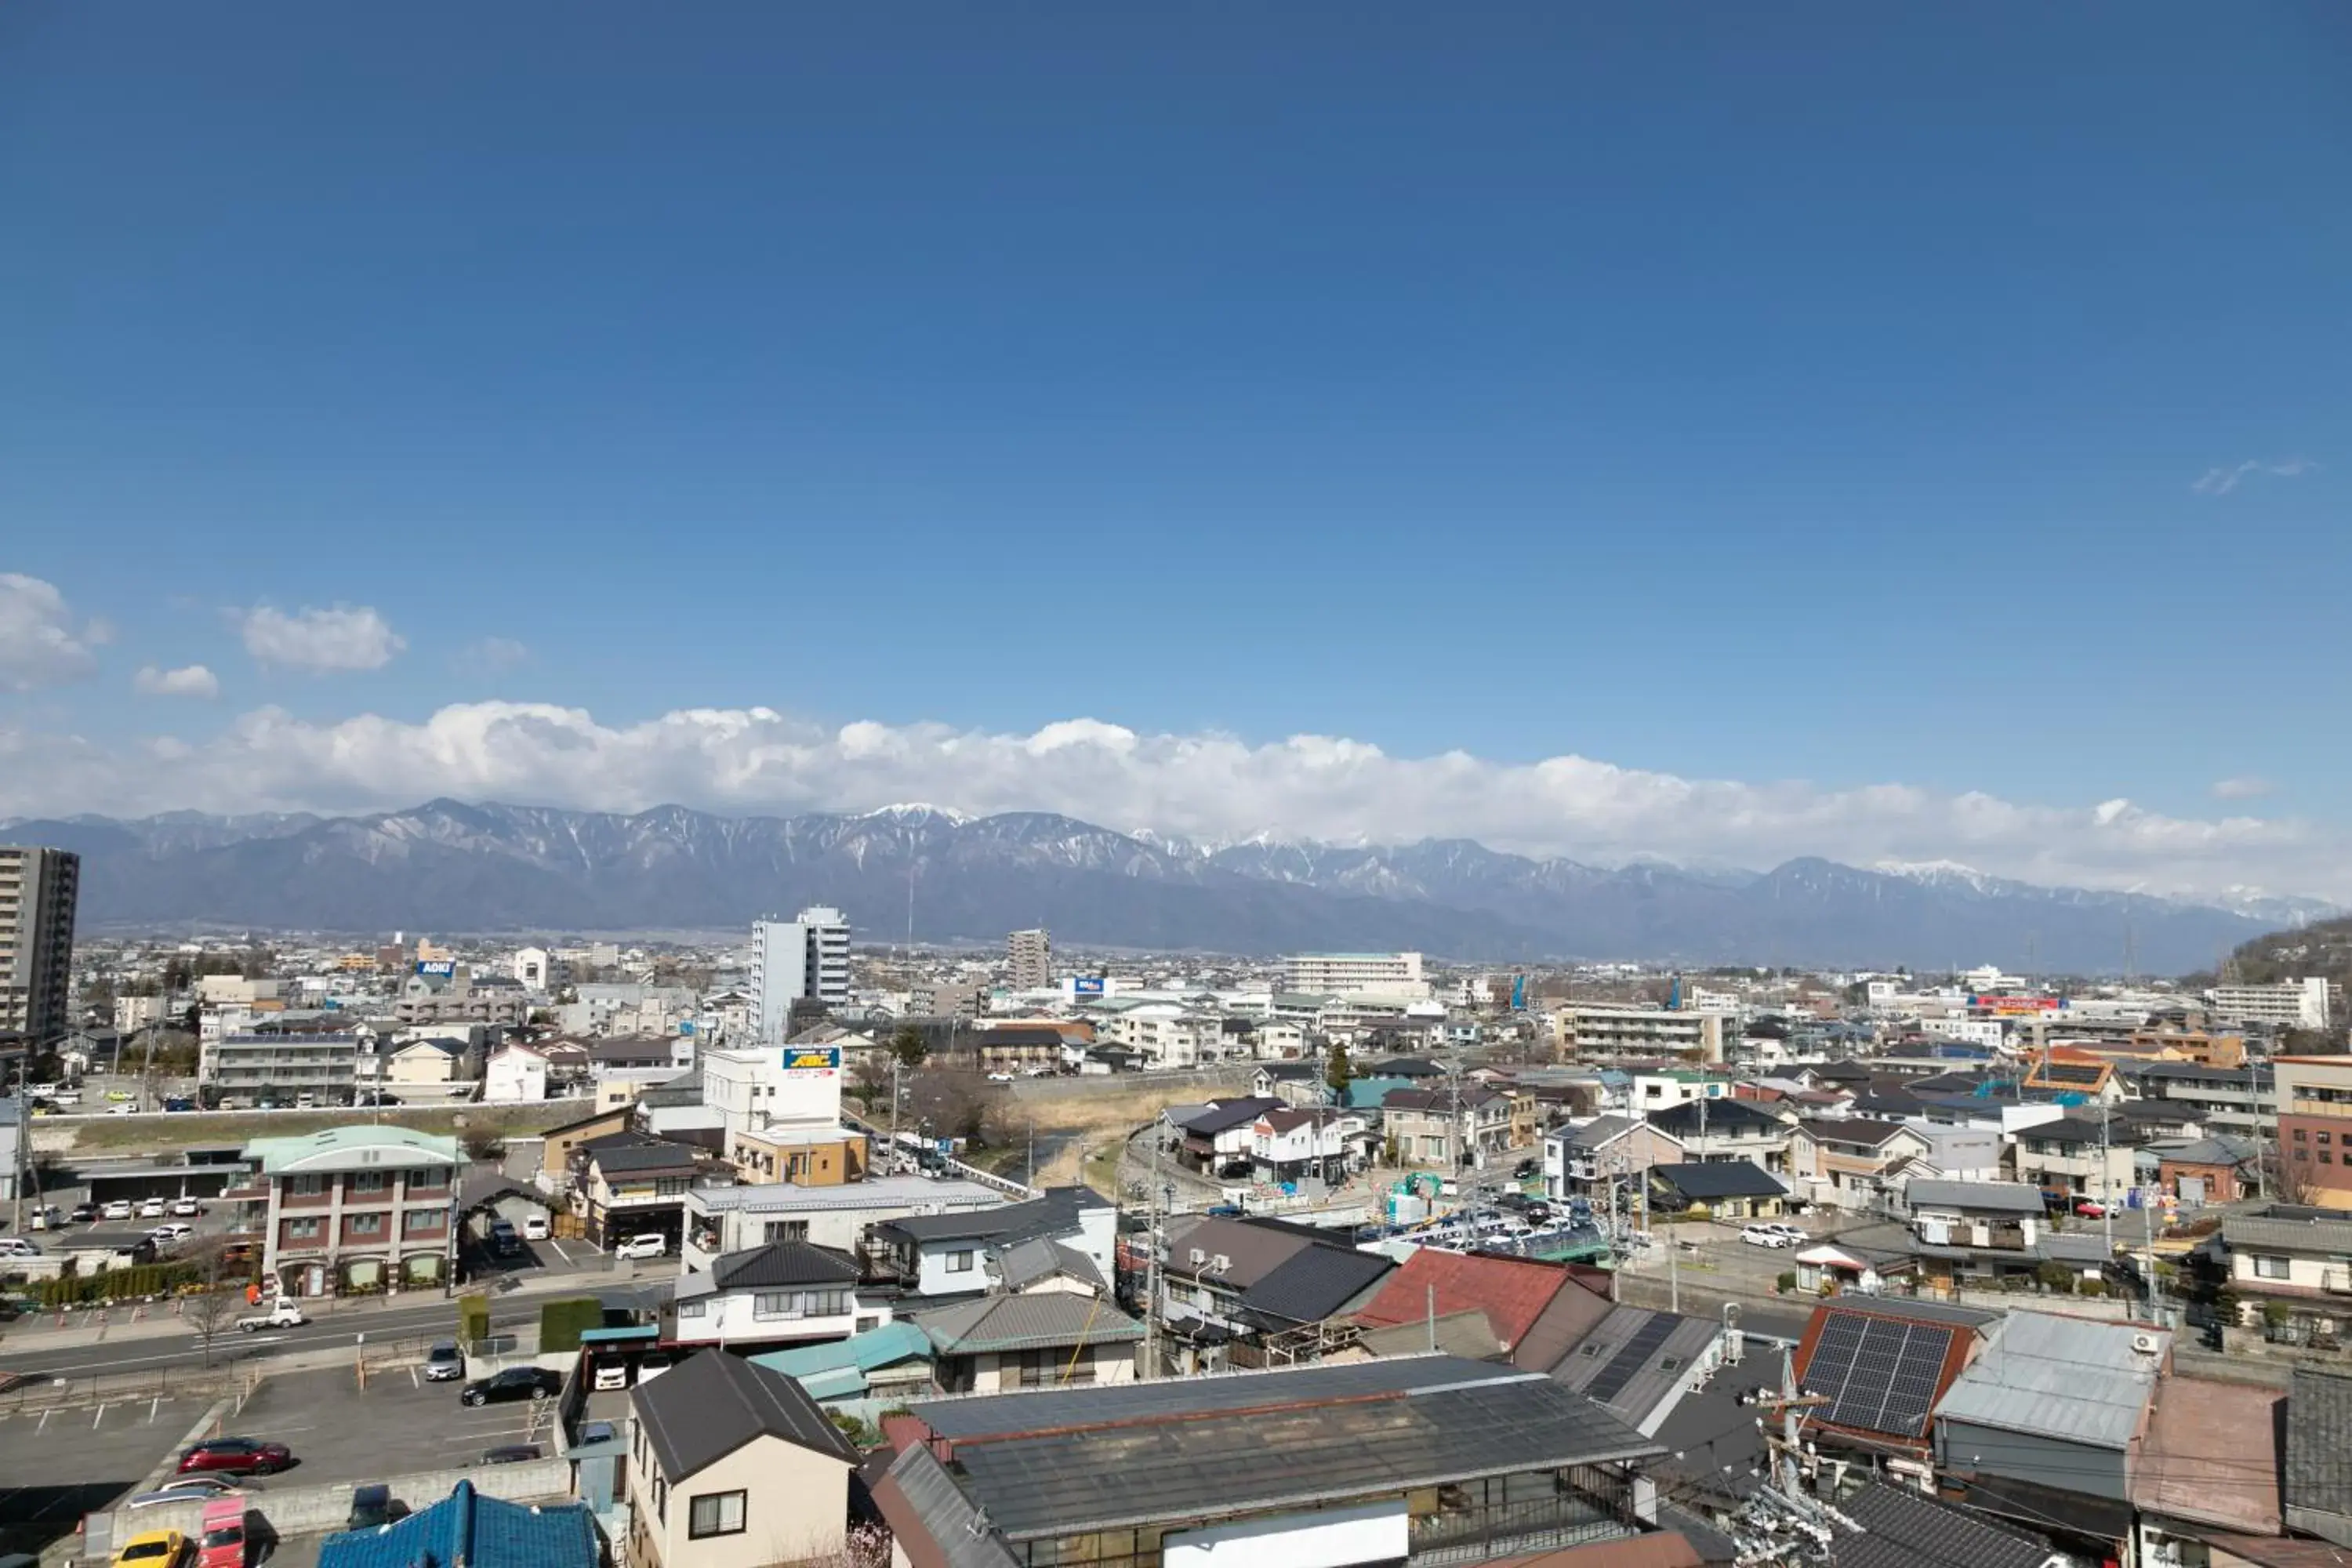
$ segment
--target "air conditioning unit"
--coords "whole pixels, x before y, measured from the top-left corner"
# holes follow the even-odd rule
[[[1229,1256],[1219,1254],[1214,1257],[1212,1261],[1212,1268],[1216,1271],[1223,1272],[1230,1271],[1232,1265]]]
[[[1194,1247],[1189,1250],[1189,1261],[1193,1267],[1198,1268],[1205,1262],[1208,1255],[1202,1248]]]
[[[2131,1346],[2135,1352],[2150,1354],[2157,1353],[2161,1346],[2157,1334],[2142,1332],[2134,1334]]]

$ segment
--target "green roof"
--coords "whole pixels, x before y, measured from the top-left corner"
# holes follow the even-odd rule
[[[459,1163],[458,1141],[397,1126],[354,1124],[328,1130],[312,1135],[255,1139],[242,1152],[264,1176],[299,1172],[309,1173]]]
[[[803,1346],[751,1356],[753,1363],[794,1379],[813,1399],[826,1400],[855,1398],[866,1393],[868,1373],[902,1362],[930,1357],[931,1344],[925,1333],[911,1321],[901,1320],[845,1340]]]

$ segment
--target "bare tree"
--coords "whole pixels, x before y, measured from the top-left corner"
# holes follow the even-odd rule
[[[2285,1148],[2273,1143],[2262,1156],[2263,1173],[2270,1196],[2275,1201],[2292,1205],[2310,1205],[2315,1194],[2315,1186],[2310,1173],[2308,1163],[2293,1160]]]
[[[202,1271],[199,1285],[182,1299],[181,1315],[197,1339],[205,1368],[211,1367],[215,1339],[231,1328],[243,1303],[241,1292],[226,1264],[226,1248],[215,1240],[184,1261],[197,1264]]]

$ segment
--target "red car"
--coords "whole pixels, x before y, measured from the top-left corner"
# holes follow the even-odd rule
[[[290,1450],[283,1445],[240,1437],[221,1437],[200,1443],[187,1449],[178,1460],[177,1472],[183,1475],[209,1472],[267,1475],[287,1468],[294,1461]]]
[[[2105,1218],[2106,1212],[2105,1205],[2097,1200],[2086,1197],[2076,1199],[2074,1205],[2074,1212],[2077,1216],[2090,1218]]]

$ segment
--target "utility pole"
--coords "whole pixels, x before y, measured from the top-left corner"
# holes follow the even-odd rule
[[[2101,1100],[2101,1161],[2100,1180],[2102,1194],[2101,1206],[2106,1259],[2112,1259],[2114,1252],[2114,1227],[2110,1148],[2110,1105],[2103,1094]]]

